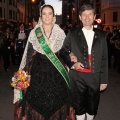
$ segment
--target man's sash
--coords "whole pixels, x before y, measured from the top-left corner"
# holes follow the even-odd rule
[[[60,73],[63,77],[69,88],[70,88],[70,81],[67,73],[65,69],[62,64],[57,57],[52,51],[46,41],[43,35],[40,27],[39,26],[36,30],[35,28],[35,33],[39,43],[42,49],[47,57],[56,68]]]

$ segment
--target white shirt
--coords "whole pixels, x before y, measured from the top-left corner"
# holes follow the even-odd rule
[[[20,33],[24,33],[24,29],[23,31],[20,31]]]
[[[25,38],[25,34],[24,31],[20,31],[20,33],[18,35],[18,39],[24,39]]]
[[[89,30],[87,30],[87,29],[83,27],[82,30],[85,36],[87,42],[88,48],[88,54],[91,54],[91,50],[93,41],[94,33],[93,28]]]

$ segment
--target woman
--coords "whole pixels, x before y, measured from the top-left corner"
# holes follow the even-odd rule
[[[44,5],[41,9],[41,16],[39,22],[31,32],[29,36],[25,51],[22,60],[21,64],[19,69],[28,69],[31,76],[31,80],[30,87],[27,88],[25,95],[23,99],[19,105],[19,90],[14,89],[14,102],[16,107],[15,110],[15,120],[65,120],[70,119],[69,115],[70,105],[69,88],[70,90],[69,80],[66,78],[68,77],[65,70],[62,69],[65,73],[65,75],[64,76],[60,70],[61,68],[62,68],[59,62],[58,52],[62,45],[65,37],[65,33],[63,31],[59,26],[55,24],[54,10],[52,6],[50,5]],[[45,46],[43,46],[43,42],[48,44]]]

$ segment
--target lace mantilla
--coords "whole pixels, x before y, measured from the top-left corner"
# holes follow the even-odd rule
[[[59,51],[63,44],[63,42],[66,36],[63,30],[56,24],[54,24],[50,38],[48,40],[44,33],[42,26],[43,25],[38,24],[30,33],[26,47],[24,53],[21,64],[20,65],[19,69],[23,69],[25,67],[27,54],[28,46],[28,42],[32,43],[33,47],[34,50],[42,54],[44,54],[44,53],[41,47],[40,46],[40,45],[36,37],[35,33],[35,29],[39,27],[41,27],[42,32],[44,36],[44,37],[52,50],[54,53],[58,51]]]
[[[45,38],[47,41],[50,47],[54,53],[58,51],[59,51],[63,44],[63,42],[66,36],[63,30],[56,24],[54,24],[51,35],[48,41],[48,39],[47,39],[43,31],[42,24],[38,24],[33,30],[31,30],[26,46],[22,59],[19,69],[24,69],[24,68],[26,64],[27,55],[28,47],[29,42],[32,43],[33,47],[34,50],[42,54],[44,54],[43,50],[41,49],[40,44],[39,44],[35,34],[35,30],[37,27],[41,27],[41,29]],[[20,91],[16,89],[14,89],[14,98],[13,103],[17,102],[20,98]]]

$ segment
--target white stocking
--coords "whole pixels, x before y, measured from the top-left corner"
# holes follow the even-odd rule
[[[87,120],[93,120],[94,116],[95,115],[90,115],[87,113],[86,112]]]
[[[81,115],[76,115],[76,120],[85,120],[85,114]]]

